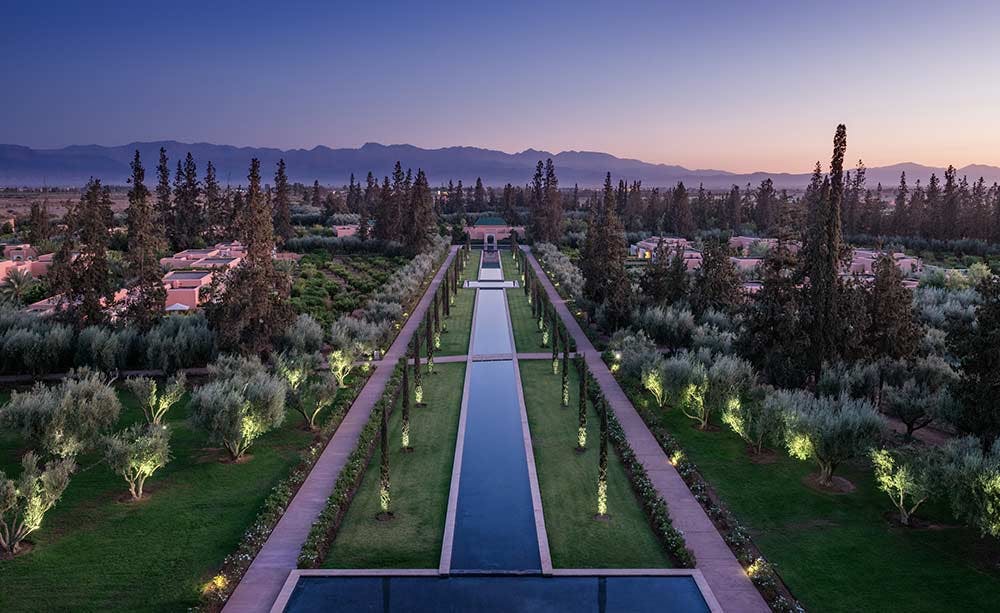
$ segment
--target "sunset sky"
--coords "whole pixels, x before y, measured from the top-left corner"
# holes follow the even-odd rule
[[[813,2],[786,0],[767,2],[550,2],[434,3],[162,2],[147,6],[114,2],[4,2],[1,8],[0,68],[5,90],[0,98],[0,142],[40,147],[166,139],[287,148],[352,147],[371,141],[432,147],[467,145],[513,151],[584,149],[695,168],[805,172],[828,152],[835,124],[848,124],[851,159],[862,157],[870,167],[907,161],[933,165],[1000,164],[1000,2]]]

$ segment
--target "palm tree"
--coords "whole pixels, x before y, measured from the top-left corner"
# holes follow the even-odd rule
[[[2,285],[0,285],[0,294],[7,300],[17,305],[23,305],[25,296],[35,282],[29,271],[22,269],[12,269],[8,273]]]

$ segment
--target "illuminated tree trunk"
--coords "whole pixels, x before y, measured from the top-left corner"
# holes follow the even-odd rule
[[[424,406],[423,401],[423,392],[421,367],[420,346],[420,338],[421,330],[419,326],[411,342],[413,361],[414,398],[417,407]]]
[[[440,317],[439,296],[439,292],[435,292],[433,299],[433,323],[435,335],[440,332]]]
[[[425,324],[425,338],[427,349],[427,365],[429,374],[433,374],[434,370],[434,345],[432,325],[429,314]]]
[[[569,348],[567,336],[564,332],[563,337],[562,379],[562,407],[568,407],[569,403],[569,385],[568,370]]]
[[[391,505],[389,456],[387,426],[389,406],[387,402],[383,407],[380,428],[380,450],[381,454],[380,471],[380,507],[381,511],[378,517],[381,520],[386,520],[392,518]]]
[[[410,401],[409,378],[408,374],[409,370],[406,358],[404,356],[401,360],[403,365],[401,391],[402,395],[401,408],[401,446],[406,451],[411,451],[410,438]]]
[[[607,406],[606,401],[602,401],[600,409],[600,441],[599,464],[597,496],[597,518],[602,519],[607,518],[607,457],[608,437]]]
[[[558,374],[559,368],[559,353],[560,332],[556,318],[555,309],[553,308],[551,312],[551,322],[550,326],[552,330],[552,368],[553,374]]]
[[[578,444],[577,449],[582,452],[586,449],[587,439],[587,387],[588,383],[587,378],[588,373],[583,358],[578,357],[580,381],[579,392],[578,434]]]

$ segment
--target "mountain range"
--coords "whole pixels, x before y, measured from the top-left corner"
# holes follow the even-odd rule
[[[241,148],[227,145],[161,141],[157,142],[135,142],[119,146],[77,145],[56,149],[33,149],[25,146],[0,144],[0,186],[79,186],[93,176],[111,184],[124,184],[130,174],[129,165],[135,150],[139,150],[146,168],[147,183],[154,183],[159,148],[166,148],[172,170],[178,160],[191,151],[201,172],[208,161],[212,161],[222,184],[244,183],[250,159],[255,157],[261,160],[265,177],[270,177],[278,160],[285,158],[290,180],[311,184],[315,179],[326,185],[346,184],[352,172],[361,182],[370,170],[378,177],[389,174],[397,159],[406,168],[424,168],[433,186],[461,179],[469,187],[480,176],[486,185],[501,186],[507,183],[522,185],[530,180],[537,161],[552,157],[562,186],[596,187],[602,184],[606,173],[610,171],[614,179],[641,180],[644,186],[670,186],[682,181],[691,188],[701,184],[710,189],[724,189],[734,185],[756,184],[770,177],[778,188],[801,189],[808,183],[810,173],[738,173],[708,169],[688,169],[681,166],[649,163],[598,152],[570,151],[555,153],[530,149],[512,154],[500,151],[473,147],[420,148],[412,145],[387,145],[368,143],[358,148],[332,148],[321,146],[310,149]],[[910,163],[866,169],[870,188],[880,183],[889,191],[898,184],[900,173],[905,171],[911,186],[919,179],[925,183],[932,172],[941,176],[945,169]],[[989,184],[1000,180],[1000,168],[986,165],[971,165],[958,169],[958,176],[968,176],[970,183],[983,176]]]

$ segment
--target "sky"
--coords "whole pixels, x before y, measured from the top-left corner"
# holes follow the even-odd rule
[[[848,156],[874,166],[905,162],[961,166],[972,163],[1000,165],[1000,2],[959,0],[946,3],[917,0],[813,2],[809,0],[682,1],[408,2],[186,1],[144,2],[0,0],[0,77],[0,142],[48,149],[75,144],[113,145],[162,139],[277,148],[356,147],[366,142],[407,143],[429,148],[462,145],[516,152],[526,149],[599,151],[646,161],[734,171],[808,172],[817,159],[828,159],[835,125],[848,124]]]

